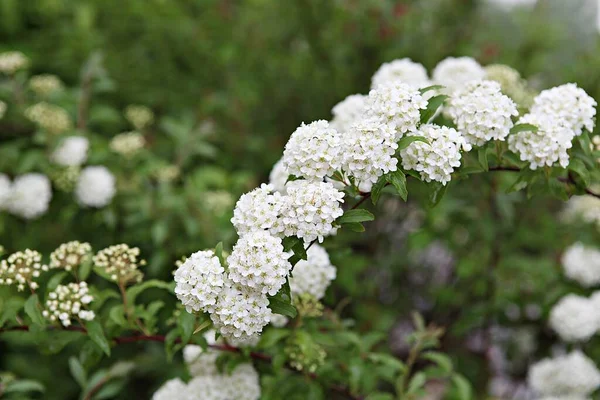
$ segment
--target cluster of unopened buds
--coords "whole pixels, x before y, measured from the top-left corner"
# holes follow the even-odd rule
[[[67,111],[60,107],[46,102],[41,102],[29,107],[25,111],[25,116],[30,120],[46,131],[52,134],[59,134],[69,130],[73,127],[71,119]]]
[[[39,252],[29,249],[13,253],[7,259],[0,261],[0,285],[16,285],[19,291],[23,291],[27,284],[31,290],[36,290],[39,286],[35,280],[39,277],[41,273],[48,270],[48,266],[42,263],[42,256]]]
[[[61,325],[67,327],[71,325],[73,319],[90,321],[95,318],[95,313],[85,308],[93,301],[93,297],[89,294],[89,290],[86,282],[72,283],[65,285],[58,285],[55,290],[49,293],[42,315],[51,322],[60,322]]]
[[[132,132],[125,132],[117,135],[111,140],[110,145],[111,150],[125,157],[131,157],[138,153],[145,145],[145,139],[143,135],[138,132],[134,131]]]
[[[131,248],[126,244],[120,244],[111,246],[100,251],[93,257],[93,261],[96,267],[100,268],[111,280],[121,285],[126,285],[132,283],[140,282],[143,277],[142,272],[137,268],[146,264],[145,260],[139,259],[140,252],[139,248],[135,247]]]
[[[83,263],[87,261],[91,261],[91,257],[92,249],[89,243],[84,243],[77,241],[72,241],[60,245],[55,251],[50,254],[50,260],[49,267],[52,269],[63,269],[67,271],[75,271]]]

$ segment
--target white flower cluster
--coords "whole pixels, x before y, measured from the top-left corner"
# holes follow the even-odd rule
[[[16,51],[10,51],[6,52],[0,53],[0,72],[9,75],[13,74],[19,70],[26,68],[29,64],[29,60],[23,53]]]
[[[497,140],[504,141],[513,126],[512,117],[518,115],[516,104],[507,96],[502,94],[500,84],[493,81],[472,81],[467,83],[462,87],[454,91],[449,100],[447,111],[448,115],[453,119],[458,129],[470,145],[480,146],[491,140]]]
[[[327,251],[321,246],[314,244],[307,250],[307,260],[300,260],[294,268],[293,276],[290,280],[290,286],[292,293],[300,295],[305,294],[309,294],[320,301],[325,295],[325,293],[330,284],[336,277],[336,267],[332,265]]]
[[[574,83],[570,83],[542,91],[535,99],[530,111],[532,114],[547,115],[551,115],[566,122],[567,127],[573,131],[576,136],[580,135],[585,127],[587,131],[592,132],[594,128],[594,118],[596,114],[596,101]]]
[[[214,312],[218,296],[223,289],[224,284],[224,268],[222,267],[218,258],[212,250],[208,250],[195,252],[181,264],[174,274],[174,279],[176,283],[175,293],[188,312],[199,311]]]
[[[104,270],[104,273],[112,280],[121,284],[141,281],[143,275],[137,267],[145,265],[145,260],[138,260],[140,253],[139,248],[135,247],[131,248],[126,244],[119,244],[111,246],[100,251],[93,257],[93,261],[96,266]]]
[[[396,171],[398,160],[394,156],[398,146],[395,139],[395,132],[390,126],[373,119],[366,119],[359,122],[354,123],[345,135],[345,139],[342,168],[347,175],[355,178],[356,184],[361,191],[367,192],[371,191],[372,186],[378,181],[379,177],[391,171]]]
[[[546,166],[551,166],[558,162],[564,169],[569,163],[569,156],[567,151],[572,147],[573,131],[566,124],[564,120],[558,119],[550,115],[532,114],[527,114],[519,119],[518,124],[530,124],[537,127],[538,131],[522,131],[509,136],[508,141],[509,149],[519,155],[521,160],[529,162],[532,170]]]
[[[418,89],[431,85],[427,71],[423,65],[415,62],[408,58],[403,58],[382,64],[372,77],[371,87],[375,88],[380,85],[385,85],[394,82],[402,82],[410,85]]]
[[[600,327],[600,312],[596,309],[595,305],[590,299],[573,294],[568,294],[561,299],[551,310],[549,318],[549,323],[552,328],[564,341],[569,342],[587,341],[597,332]]]
[[[7,108],[7,104],[5,102],[0,100],[0,118],[1,120],[4,116],[6,112]]]
[[[409,135],[422,136],[429,142],[415,141],[400,152],[402,163],[404,169],[411,169],[420,173],[422,179],[428,182],[435,181],[439,182],[445,185],[451,180],[451,174],[455,168],[461,166],[461,150],[469,151],[471,147],[462,135],[454,129],[443,126],[439,126],[432,124],[425,124],[420,127],[418,132],[412,133]]]
[[[340,132],[344,133],[348,131],[353,123],[360,121],[363,116],[365,111],[367,96],[358,94],[348,96],[342,101],[334,106],[332,110],[333,118],[331,122],[331,126]]]
[[[60,79],[56,75],[48,74],[42,74],[31,77],[29,81],[29,87],[32,91],[41,96],[46,96],[55,92],[62,90],[64,85]]]
[[[584,195],[580,196],[574,196],[570,198],[566,205],[563,215],[566,220],[570,221],[577,220],[581,220],[587,223],[596,224],[600,230],[600,199],[590,195]]]
[[[91,257],[92,249],[90,243],[75,241],[71,241],[61,245],[50,254],[50,259],[49,268],[53,269],[58,268],[68,271],[74,271],[85,261]]]
[[[78,283],[70,283],[67,285],[58,285],[56,289],[48,294],[48,298],[46,301],[46,306],[42,313],[44,317],[52,322],[59,321],[63,326],[67,327],[72,324],[72,319],[77,319],[90,321],[95,318],[95,313],[84,308],[93,301],[93,297],[89,294],[89,290],[86,282],[80,282]]]
[[[140,130],[144,129],[151,124],[154,120],[154,115],[153,111],[149,108],[145,106],[141,105],[128,105],[125,111],[125,116],[128,121],[135,129]]]
[[[175,378],[165,382],[152,396],[152,400],[169,400],[182,399],[187,388],[186,383],[179,378]]]
[[[366,116],[377,119],[381,123],[391,126],[395,131],[395,139],[398,140],[406,133],[415,131],[420,121],[420,112],[427,107],[427,102],[418,90],[405,83],[394,81],[388,84],[378,86],[369,92],[366,107]]]
[[[183,358],[189,372],[192,377],[199,376],[214,376],[219,374],[219,371],[216,362],[219,355],[219,351],[209,348],[205,350],[200,346],[196,345],[186,345],[183,350]],[[207,340],[208,345],[214,345],[215,341]],[[211,335],[203,335],[206,337]]]
[[[62,140],[51,155],[52,162],[62,166],[81,166],[87,159],[87,154],[89,146],[89,142],[88,139],[82,136],[71,136]]]
[[[17,285],[18,291],[24,291],[26,283],[33,290],[37,289],[39,285],[34,281],[40,276],[41,272],[48,270],[48,266],[42,263],[42,257],[39,252],[28,249],[21,251],[11,254],[7,259],[0,261],[0,285]]]
[[[25,116],[30,120],[35,123],[41,128],[52,134],[59,134],[72,129],[72,121],[67,111],[60,107],[46,102],[41,102],[28,107],[25,111]]]
[[[600,386],[600,372],[591,360],[579,351],[574,351],[570,354],[553,358],[547,358],[540,361],[530,367],[528,375],[528,384],[539,397],[555,397],[562,398],[568,396],[579,396],[583,398],[587,397]]]
[[[17,177],[13,182],[11,186],[10,194],[6,202],[5,207],[10,213],[25,219],[33,219],[42,215],[47,211],[52,195],[51,185],[49,179],[44,175],[37,173],[29,173]]]
[[[592,287],[600,284],[600,250],[591,247],[585,246],[581,243],[575,243],[566,249],[562,257],[562,264],[564,271],[566,277],[579,283],[584,287]]]
[[[251,364],[239,364],[229,376],[225,374],[214,376],[196,376],[189,382],[183,396],[179,398],[186,400],[258,400],[261,395],[260,385],[258,373]]]
[[[114,175],[104,166],[88,166],[82,170],[76,185],[75,192],[76,198],[80,205],[100,208],[109,204],[114,196],[116,191]]]
[[[285,147],[282,160],[285,167],[290,174],[300,177],[301,176],[309,180],[321,181],[326,176],[330,176],[340,168],[340,155],[342,151],[342,137],[336,130],[330,127],[328,122],[324,120],[319,120],[306,125],[304,123],[294,131]]]
[[[126,132],[119,134],[112,138],[109,145],[112,151],[121,155],[128,158],[132,157],[145,147],[146,141],[144,137],[141,133],[134,131],[130,132]]]
[[[261,186],[241,196],[237,202],[234,209],[234,215],[231,221],[239,235],[258,230],[270,230],[276,225],[283,203],[283,198],[279,192],[274,192],[273,185],[262,184]]]
[[[472,58],[468,57],[448,57],[437,64],[433,71],[433,80],[436,84],[443,85],[450,94],[455,90],[460,88],[466,83],[472,80],[480,80],[485,79],[486,72],[478,62]]]

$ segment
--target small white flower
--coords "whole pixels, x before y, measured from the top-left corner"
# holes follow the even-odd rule
[[[37,173],[27,173],[16,178],[11,186],[11,190],[10,197],[6,204],[6,209],[11,213],[17,216],[27,219],[33,219],[42,215],[47,211],[52,195],[51,185],[49,179],[44,175]]]
[[[189,313],[203,311],[210,312],[214,312],[218,297],[224,287],[225,271],[218,258],[212,250],[194,252],[185,262],[181,264],[175,272],[174,277],[176,284],[175,293],[178,298],[183,304]]]
[[[593,302],[586,298],[572,294],[563,297],[552,309],[550,313],[549,323],[553,330],[566,342],[573,342],[586,341],[594,335],[600,326],[600,314],[595,308]]]
[[[109,204],[114,196],[116,191],[115,182],[115,178],[109,170],[103,166],[88,166],[82,170],[76,186],[75,193],[77,200],[81,205],[85,206],[101,208]]]
[[[88,139],[82,136],[70,136],[61,141],[52,154],[52,161],[58,165],[67,166],[81,166],[87,159],[87,154],[89,146],[89,142]]]

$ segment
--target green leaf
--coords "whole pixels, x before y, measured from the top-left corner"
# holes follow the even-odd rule
[[[449,356],[443,353],[432,351],[430,351],[423,354],[422,358],[429,360],[433,362],[445,371],[445,372],[450,373],[453,369],[452,361],[450,360]]]
[[[363,209],[355,209],[346,211],[342,216],[337,219],[337,223],[339,224],[354,223],[374,220],[374,215],[367,210]]]
[[[168,290],[169,292],[173,292],[174,282],[167,282],[159,280],[149,280],[139,284],[137,284],[127,289],[126,294],[127,301],[130,306],[134,304],[136,299],[139,294],[148,289],[153,288],[158,288]]]
[[[408,197],[408,193],[406,175],[402,171],[398,170],[386,175],[388,182],[392,184],[401,198],[406,202]]]
[[[117,304],[111,308],[109,312],[109,316],[110,320],[116,324],[117,326],[124,327],[128,326],[128,322],[125,316],[124,312],[124,308],[123,304]]]
[[[387,184],[388,182],[386,177],[385,176],[381,176],[378,180],[373,186],[371,190],[371,200],[374,205],[378,202],[381,195],[382,191]]]
[[[480,173],[484,172],[484,169],[479,165],[477,166],[467,166],[460,169],[460,173],[464,175],[468,175],[473,174]]]
[[[71,374],[75,380],[81,388],[85,388],[87,381],[87,376],[86,372],[84,368],[80,362],[76,357],[73,356],[69,358],[68,364],[69,362],[69,367]]]
[[[10,321],[14,319],[23,306],[25,302],[22,298],[18,297],[11,297],[5,301],[2,305],[2,312],[0,315],[0,327],[4,325],[8,321]]]
[[[484,171],[488,171],[489,170],[489,166],[487,154],[487,149],[484,147],[480,147],[478,150],[478,160],[480,164]]]
[[[194,331],[196,320],[196,316],[184,310],[182,310],[179,316],[179,325],[181,332],[181,339],[184,344],[188,343]]]
[[[87,256],[82,262],[77,271],[77,274],[80,280],[85,281],[88,277],[92,269],[93,264],[91,256]]]
[[[449,185],[449,184],[445,185],[437,182],[432,184],[432,188],[429,197],[429,203],[431,207],[435,207],[441,200],[444,196],[446,192]]]
[[[551,194],[555,197],[563,201],[567,201],[569,198],[569,196],[566,189],[566,185],[562,182],[561,182],[556,179],[551,178],[548,182]]]
[[[423,94],[429,91],[434,90],[440,90],[446,88],[442,85],[432,85],[419,89],[419,91],[422,95]]]
[[[521,132],[527,132],[525,131],[532,132],[536,132],[538,131],[538,127],[534,125],[526,123],[522,123],[524,124],[517,124],[512,127],[510,131],[510,134],[515,134]]]
[[[473,397],[472,389],[470,383],[461,375],[457,374],[452,376],[452,381],[459,394],[458,398],[462,400],[471,400]]]
[[[510,151],[505,151],[502,156],[504,160],[508,160],[511,164],[520,168],[523,168],[526,164],[526,162],[522,161],[518,155]]]
[[[421,114],[420,123],[424,124],[430,121],[430,120],[436,113],[439,107],[442,106],[445,101],[448,97],[447,95],[438,95],[429,99],[429,101],[426,110],[421,110]]]
[[[351,222],[353,223],[348,223],[344,224],[344,227],[354,232],[364,232],[365,230],[365,228],[361,223],[357,222]]]
[[[102,327],[98,321],[94,320],[89,321],[85,324],[86,330],[87,328],[87,333],[92,341],[108,356],[110,356],[111,350],[110,345],[105,335]]]
[[[45,320],[42,315],[40,308],[41,307],[39,303],[37,294],[32,294],[25,303],[24,308],[25,313],[29,316],[33,324],[40,326],[45,326]]]
[[[295,236],[291,236],[283,239],[283,245],[286,252],[292,251],[293,255],[290,257],[289,261],[293,266],[301,260],[307,260],[307,255],[303,240]]]
[[[276,296],[269,297],[269,307],[272,311],[274,313],[286,316],[294,319],[297,315],[297,311],[295,307],[290,302],[283,300]]]
[[[56,288],[68,274],[66,271],[62,271],[58,273],[57,273],[49,280],[46,288],[46,292],[49,292],[55,290]]]
[[[32,380],[17,380],[9,383],[4,388],[3,393],[7,394],[10,393],[15,393],[35,391],[41,392],[45,392],[45,387],[40,383],[36,381]]]
[[[215,246],[215,251],[214,249],[215,254],[219,260],[221,265],[221,266],[225,267],[226,264],[225,261],[223,254],[223,244],[224,243],[220,242]]]
[[[265,331],[261,336],[259,346],[265,349],[271,349],[275,345],[282,340],[286,338],[291,334],[290,330],[273,328]]]
[[[427,380],[426,375],[422,372],[417,372],[412,378],[409,383],[407,393],[415,393],[424,387],[425,384]]]
[[[591,181],[590,173],[586,167],[583,161],[574,158],[569,161],[568,170],[576,174],[581,181],[583,189],[590,185]]]
[[[385,353],[371,353],[368,355],[368,359],[375,363],[381,364],[385,366],[396,374],[405,369],[405,364],[401,361],[395,357],[389,354]]]
[[[398,149],[395,151],[399,151],[404,149],[408,147],[411,143],[419,141],[424,143],[429,144],[429,142],[425,137],[421,136],[406,136],[404,137],[398,141]]]

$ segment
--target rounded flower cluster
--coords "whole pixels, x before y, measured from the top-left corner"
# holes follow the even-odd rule
[[[577,350],[567,355],[551,358],[546,358],[531,366],[528,375],[528,383],[532,390],[541,397],[548,396],[576,396],[587,397],[600,386],[600,372],[592,361],[581,352]]]
[[[283,285],[292,266],[287,259],[292,255],[284,251],[282,240],[264,231],[256,231],[240,237],[227,261],[229,268],[229,278],[236,283],[256,290],[265,294],[275,295]]]
[[[518,115],[517,107],[513,101],[501,92],[500,84],[493,81],[472,81],[465,84],[462,88],[455,91],[450,98],[447,110],[448,115],[453,119],[458,129],[463,135],[469,144],[477,146],[484,145],[487,141],[494,140],[504,141],[513,126],[512,117]]]
[[[237,285],[230,281],[226,281],[225,286],[223,290],[218,298],[215,310],[210,316],[213,323],[220,331],[223,336],[227,338],[246,338],[253,337],[261,333],[264,326],[268,324],[272,313],[269,307],[269,301],[265,294],[247,287]]]
[[[40,127],[52,134],[59,134],[72,129],[72,121],[67,111],[60,107],[46,102],[41,102],[29,107],[25,111],[25,116]]]
[[[478,80],[485,79],[486,72],[478,62],[472,58],[468,57],[448,57],[437,64],[433,71],[433,81],[437,84],[442,85],[451,93],[455,90],[460,88],[466,83],[472,80]]]
[[[384,85],[393,82],[402,82],[410,85],[416,88],[422,88],[430,85],[430,82],[427,71],[423,65],[415,62],[408,58],[403,58],[382,64],[372,77],[371,87],[375,88],[380,85]]]
[[[10,51],[6,52],[0,53],[0,72],[9,75],[13,74],[19,70],[26,68],[29,64],[29,60],[23,53],[16,51]]]
[[[75,195],[77,200],[81,205],[100,208],[109,204],[114,196],[116,191],[115,182],[115,178],[109,170],[103,166],[88,166],[81,171],[75,190]]]
[[[580,135],[584,128],[589,132],[593,132],[594,126],[594,119],[596,112],[596,101],[574,83],[570,83],[542,91],[535,99],[530,111],[533,114],[550,115],[565,121],[568,128],[572,130],[576,136]]]
[[[600,199],[590,195],[584,195],[580,196],[574,196],[570,198],[566,205],[563,215],[568,221],[581,220],[587,223],[596,224],[600,229]]]
[[[283,159],[279,159],[274,165],[269,175],[269,183],[273,188],[277,192],[284,194],[286,193],[286,184],[290,175],[287,170],[283,163]]]
[[[439,182],[445,185],[451,180],[451,175],[455,168],[461,166],[461,150],[469,151],[471,147],[466,141],[462,135],[454,129],[443,126],[439,126],[432,124],[426,124],[421,126],[419,131],[411,135],[422,136],[429,142],[415,141],[400,152],[403,168],[414,170],[420,173],[422,179],[428,182],[435,181]]]
[[[68,271],[74,271],[84,262],[90,258],[92,251],[91,245],[88,243],[76,241],[71,241],[61,245],[50,254],[50,260],[49,267],[53,269],[58,268]]]
[[[274,192],[274,186],[263,184],[261,186],[241,196],[234,209],[234,214],[231,221],[239,235],[243,235],[247,233],[259,230],[271,230],[276,223],[279,213],[283,205],[283,196],[278,192]]]
[[[389,172],[397,170],[397,164],[398,160],[394,156],[396,150],[398,146],[395,140],[395,132],[390,126],[379,122],[373,119],[358,122],[352,125],[345,137],[342,169],[349,176],[354,177],[356,184],[361,191],[368,192],[371,190],[373,184],[377,182],[380,176]]]
[[[181,172],[180,168],[176,165],[165,165],[167,166],[162,166],[156,169],[153,174],[158,181],[165,183],[171,182],[178,178]]]
[[[224,287],[224,269],[221,265],[219,259],[212,250],[194,252],[175,272],[174,279],[176,283],[175,294],[185,307],[188,312],[199,311],[213,312],[219,295]]]
[[[33,219],[39,217],[47,211],[52,195],[51,185],[49,179],[44,175],[37,173],[30,173],[19,176],[15,179],[11,186],[11,193],[6,205],[7,210],[14,215],[27,219]]]
[[[399,139],[405,134],[409,132],[415,131],[420,121],[420,112],[427,107],[427,102],[418,90],[405,83],[395,81],[388,84],[378,86],[369,92],[366,107],[366,113],[367,117],[374,118],[380,122],[388,125],[395,130],[395,140]]]
[[[35,281],[40,275],[41,272],[48,270],[48,266],[42,263],[42,257],[39,252],[28,249],[21,251],[11,254],[7,259],[0,261],[0,285],[16,285],[19,291],[24,290],[26,284],[33,290],[37,289],[38,285]]]
[[[342,101],[334,106],[332,110],[333,118],[331,122],[331,126],[340,132],[344,133],[349,130],[352,124],[363,118],[365,111],[366,102],[367,96],[358,94],[348,96]]]
[[[141,130],[150,125],[154,120],[154,115],[153,111],[149,108],[145,106],[141,105],[128,105],[125,111],[125,116],[128,121],[136,130]]]
[[[537,127],[538,131],[523,131],[510,135],[508,139],[509,149],[519,155],[521,160],[529,162],[532,170],[546,166],[551,166],[558,162],[564,169],[569,163],[568,149],[572,148],[573,131],[566,125],[564,120],[557,119],[550,116],[545,116],[538,114],[527,114],[519,119],[518,124],[530,124]]]
[[[49,172],[49,176],[53,183],[55,187],[59,190],[64,192],[69,193],[73,191],[78,181],[81,170],[80,166],[70,166],[66,167],[53,169]]]
[[[567,248],[562,257],[562,263],[565,275],[570,279],[575,281],[585,287],[591,287],[600,284],[600,250],[585,246],[581,243],[576,243]]]
[[[550,313],[549,323],[553,330],[566,342],[571,342],[586,341],[594,335],[600,326],[600,314],[596,309],[593,303],[590,299],[572,294],[563,297],[552,309]]]
[[[70,283],[67,285],[58,285],[56,289],[48,294],[45,310],[42,313],[45,318],[52,322],[59,321],[63,326],[67,327],[72,324],[72,319],[77,319],[90,321],[95,318],[94,312],[86,309],[86,306],[93,301],[93,297],[89,294],[89,290],[86,282],[81,282],[77,283]]]
[[[260,383],[259,376],[252,364],[247,363],[238,365],[230,374],[204,375],[194,376],[190,382],[182,388],[180,385],[177,385],[178,393],[171,399],[194,400],[258,400],[261,395]],[[157,397],[152,398],[158,400],[168,399],[166,397]],[[165,385],[157,393],[162,392]],[[169,393],[175,393],[174,390]]]
[[[0,118],[1,120],[4,116],[6,112],[7,108],[7,104],[4,102],[0,100]]]
[[[313,296],[318,300],[323,298],[327,289],[332,281],[336,278],[336,267],[332,265],[327,252],[324,248],[315,244],[308,249],[307,254],[307,260],[300,260],[294,268],[293,276],[290,280],[290,286],[292,293],[299,294],[309,294]]]
[[[152,396],[152,400],[171,400],[183,398],[183,396],[186,391],[186,384],[180,378],[176,378],[168,381],[163,384]]]
[[[281,211],[280,224],[274,228],[279,233],[283,233],[284,236],[296,236],[303,239],[306,244],[318,239],[321,243],[325,237],[336,233],[337,229],[334,225],[335,220],[343,214],[341,205],[344,201],[344,193],[339,191],[329,182],[312,183],[304,180],[297,180],[287,184],[287,196],[285,196],[285,203]]]
[[[63,84],[61,80],[55,75],[49,74],[42,74],[31,77],[29,81],[29,88],[38,95],[42,96],[46,96],[54,92],[59,91],[63,89]]]
[[[146,264],[144,260],[138,260],[141,251],[137,247],[131,248],[126,244],[120,244],[111,246],[100,251],[93,257],[93,261],[96,266],[103,269],[105,274],[112,280],[120,284],[124,284],[141,281],[143,274],[137,268]]]
[[[183,357],[186,365],[191,376],[195,377],[198,376],[215,376],[219,374],[219,371],[216,362],[219,355],[218,351],[209,348],[205,350],[200,346],[196,345],[186,345],[183,350]],[[209,345],[214,343],[208,343]]]
[[[509,66],[501,64],[493,64],[485,67],[486,79],[498,82],[501,86],[502,92],[508,96],[520,107],[525,108],[529,108],[533,102],[534,94],[532,90],[528,88],[526,81],[523,80],[519,72],[513,68]]]
[[[82,136],[70,136],[61,141],[52,154],[51,158],[54,163],[63,166],[81,166],[87,159],[87,154],[89,146],[89,142],[88,139]]]
[[[110,142],[110,146],[111,150],[125,157],[131,157],[138,153],[145,146],[146,142],[144,136],[138,132],[134,131],[132,132],[126,132],[116,135]]]
[[[340,168],[340,163],[342,147],[342,139],[341,134],[334,129],[330,127],[328,122],[324,120],[318,120],[307,125],[303,123],[291,136],[285,147],[282,160],[285,167],[289,173],[298,177],[303,177],[309,180],[321,181],[326,176],[330,176]]]
[[[12,185],[10,179],[7,175],[0,173],[0,211],[6,207],[11,195],[11,191]]]

